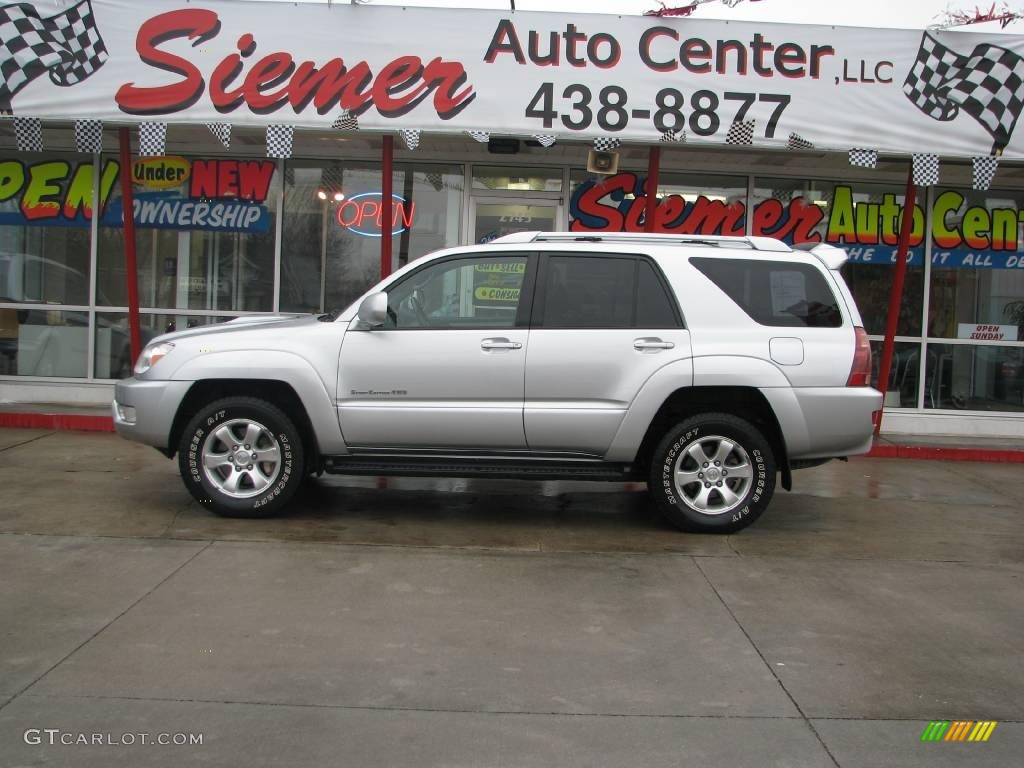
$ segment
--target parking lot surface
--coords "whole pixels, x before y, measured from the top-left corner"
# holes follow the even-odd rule
[[[217,519],[191,500],[177,476],[175,462],[111,435],[0,429],[0,766],[350,765],[355,766],[1017,766],[1024,751],[1024,475],[1019,466],[859,459],[795,473],[795,492],[779,492],[771,509],[754,526],[733,537],[685,535],[669,528],[649,509],[642,485],[324,477],[303,488],[289,517],[262,521]],[[921,734],[932,720],[998,721],[987,743],[921,742]],[[141,744],[142,734],[201,735],[202,744]]]

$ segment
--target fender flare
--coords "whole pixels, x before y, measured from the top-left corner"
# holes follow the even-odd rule
[[[671,394],[681,388],[693,386],[693,360],[688,358],[669,363],[656,371],[646,380],[630,404],[605,456],[606,461],[630,463],[634,460],[649,427],[658,411]]]
[[[309,362],[297,354],[276,350],[250,349],[208,353],[192,358],[179,367],[172,376],[173,380],[197,381],[223,379],[281,382],[290,386],[295,392],[304,407],[321,452],[325,454],[347,452],[342,436],[336,410],[331,396],[322,380]]]

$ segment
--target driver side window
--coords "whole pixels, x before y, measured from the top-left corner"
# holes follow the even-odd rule
[[[443,261],[413,273],[388,291],[388,321],[384,327],[393,329],[490,328],[514,328],[527,262],[527,256],[497,256],[488,258],[463,258]]]

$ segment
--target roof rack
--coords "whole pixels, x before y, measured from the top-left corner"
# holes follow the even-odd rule
[[[790,246],[773,238],[752,236],[747,237],[630,233],[555,233],[534,231],[513,233],[498,238],[489,242],[500,244],[519,244],[539,242],[564,243],[575,242],[612,243],[643,243],[669,245],[694,245],[712,247],[738,247],[761,251],[780,252],[792,252]]]

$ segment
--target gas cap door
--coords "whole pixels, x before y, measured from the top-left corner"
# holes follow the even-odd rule
[[[802,340],[794,337],[774,337],[770,339],[770,356],[773,361],[780,365],[789,366],[801,365],[804,361],[804,349]]]

